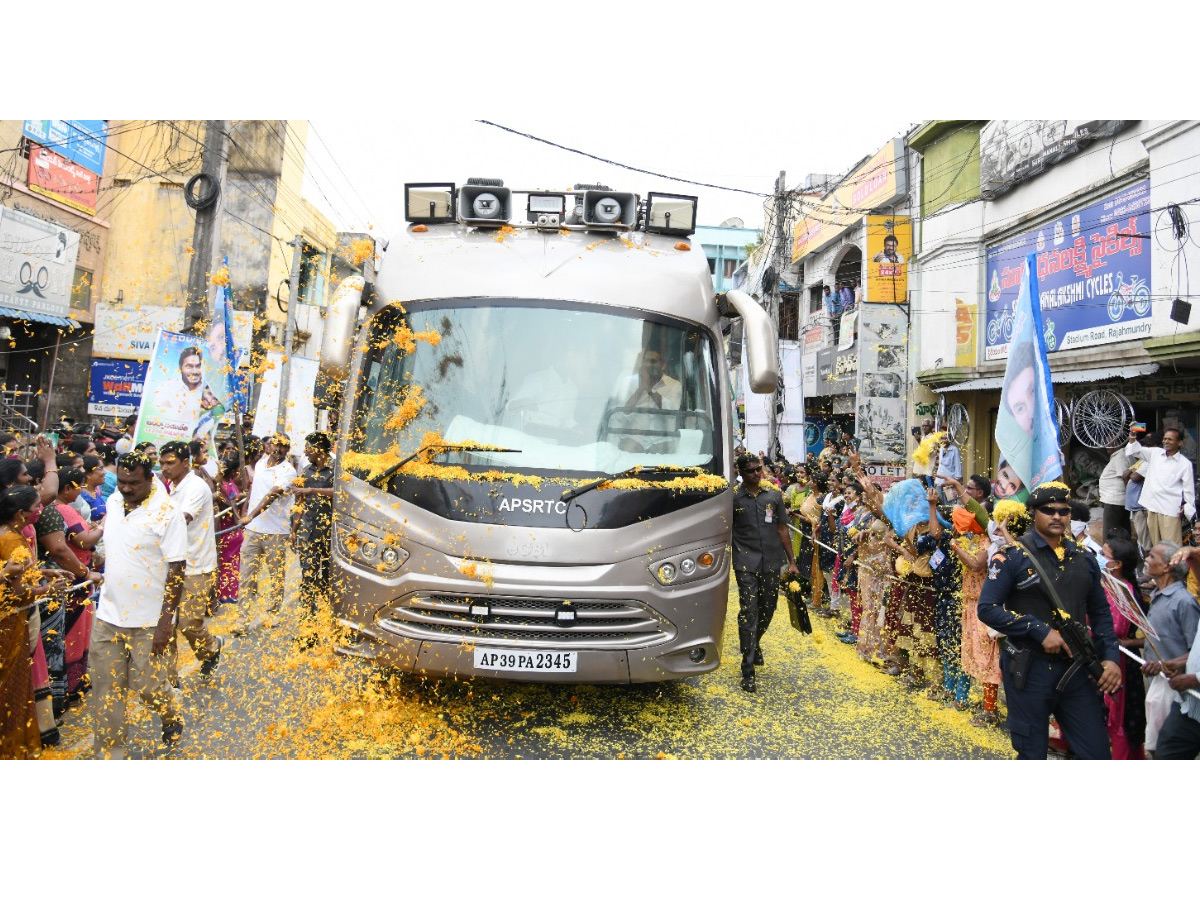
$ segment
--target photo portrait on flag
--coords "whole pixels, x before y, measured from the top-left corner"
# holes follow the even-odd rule
[[[1057,424],[1053,409],[1053,394],[1042,320],[1034,254],[1026,256],[1019,294],[1015,304],[1013,334],[1006,367],[995,436],[1003,458],[1002,466],[1005,470],[1003,498],[1025,500],[1030,490],[1042,483],[1060,479],[1062,470]]]

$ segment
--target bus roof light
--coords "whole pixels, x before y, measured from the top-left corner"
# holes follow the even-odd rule
[[[646,221],[646,233],[682,236],[690,235],[695,232],[697,211],[697,197],[693,196],[658,193],[650,192],[647,199],[648,211]]]
[[[455,185],[451,183],[406,183],[404,187],[405,193],[405,217],[408,222],[415,224],[432,224],[454,222],[454,209]]]

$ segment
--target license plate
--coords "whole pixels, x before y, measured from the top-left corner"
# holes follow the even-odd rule
[[[474,652],[474,668],[495,671],[542,672],[577,672],[577,651],[537,651],[523,650],[519,651],[476,648]]]

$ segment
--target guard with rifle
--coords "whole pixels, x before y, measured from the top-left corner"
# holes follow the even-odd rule
[[[1111,759],[1105,708],[1099,692],[1113,693],[1120,688],[1119,647],[1096,558],[1066,535],[1071,516],[1068,486],[1050,481],[1033,489],[1027,504],[1033,518],[1033,527],[1019,542],[1005,545],[993,556],[978,604],[979,620],[1007,637],[1001,656],[1001,670],[1008,706],[1008,723],[1013,746],[1020,759],[1046,759],[1049,717],[1053,713],[1078,759]]]

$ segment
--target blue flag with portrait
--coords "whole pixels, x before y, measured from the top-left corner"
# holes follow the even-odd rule
[[[1009,349],[995,436],[1002,457],[998,471],[997,496],[1024,500],[1031,489],[1042,483],[1061,479],[1062,469],[1057,422],[1053,407],[1053,396],[1036,271],[1036,256],[1027,254],[1018,297],[1015,304],[1013,334]]]

